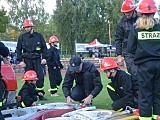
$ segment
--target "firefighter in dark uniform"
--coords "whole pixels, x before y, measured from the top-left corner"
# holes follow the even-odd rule
[[[26,32],[25,33],[20,35],[18,39],[17,48],[17,58],[19,61],[21,66],[24,67],[25,67],[25,71],[32,70],[36,71],[39,80],[36,82],[37,90],[42,93],[45,94],[44,90],[44,76],[42,66],[41,64],[46,64],[46,55],[47,49],[46,44],[42,35],[42,34],[35,32],[34,32],[33,28],[34,26],[31,20],[26,19],[23,24],[23,26]],[[46,100],[48,99],[43,96],[39,96],[39,100]]]
[[[22,81],[25,81],[24,85],[23,85],[18,94],[18,96],[21,96],[21,104],[20,106],[24,108],[25,107],[36,106],[37,104],[37,97],[38,95],[41,96],[44,94],[40,92],[39,93],[36,89],[36,86],[35,85],[37,80],[38,80],[36,72],[32,70],[28,70],[30,71],[27,71],[24,75],[22,79]]]
[[[137,19],[138,18],[137,13],[135,9],[136,9],[136,5],[131,1],[133,0],[126,0],[122,3],[121,10],[121,11],[124,15],[120,20],[117,25],[115,36],[115,40],[117,56],[117,61],[118,65],[122,66],[124,61],[126,64],[128,72],[133,76],[132,82],[133,84],[133,89],[136,90],[138,89],[138,85],[139,83],[137,77],[137,67],[134,63],[134,55],[130,53],[127,52],[128,35],[129,35],[130,30]],[[123,59],[124,56],[124,60]]]
[[[57,48],[55,47],[57,47],[57,43],[59,42],[58,38],[55,36],[51,36],[49,40],[49,42],[50,48],[48,49],[47,56],[47,62],[49,77],[50,83],[50,87],[49,91],[51,94],[51,96],[58,96],[57,91],[58,93],[58,90],[62,81],[61,68],[62,70],[63,66],[61,63],[59,53]]]
[[[131,75],[130,75],[124,71],[120,69],[116,62],[113,58],[105,57],[107,58],[102,59],[101,65],[101,69],[105,72],[108,79],[111,79],[111,81],[107,86],[107,90],[109,94],[109,95],[113,102],[112,105],[112,109],[116,111],[121,111],[125,110],[127,106],[129,106],[133,108],[137,108],[138,104],[138,100],[137,102],[138,96],[138,91],[133,91],[132,88],[132,79]]]
[[[77,101],[81,102],[79,103],[83,103],[86,105],[90,105],[92,101],[92,99],[96,97],[100,92],[101,91],[103,86],[102,86],[100,74],[98,70],[97,69],[94,64],[88,61],[82,61],[80,57],[75,56],[71,58],[69,62],[70,64],[70,65],[67,70],[62,87],[63,93],[67,100],[67,104],[70,105],[72,102],[72,100]],[[73,88],[74,79],[75,81],[75,85]]]
[[[138,103],[140,116],[139,119],[142,120],[149,120],[156,119],[159,114],[160,116],[160,26],[154,17],[154,15],[158,10],[154,1],[152,0],[141,0],[138,7],[137,11],[140,15],[139,19],[136,21],[135,28],[132,29],[129,36],[129,41],[127,49],[129,53],[135,54],[135,65],[136,63],[138,67],[137,70],[138,78],[140,82],[139,85],[139,92]]]
[[[1,55],[4,57],[3,58],[3,62],[5,63],[9,63],[8,54],[9,56],[9,50],[1,41],[0,43],[0,55]],[[1,95],[0,100],[0,120],[4,120],[4,118],[1,112],[1,107],[3,104],[2,103],[4,98],[1,96],[5,96],[3,95],[4,93],[4,85],[1,78],[0,83],[0,97]],[[1,64],[2,60],[1,56],[0,57],[0,76],[2,79],[1,70]]]

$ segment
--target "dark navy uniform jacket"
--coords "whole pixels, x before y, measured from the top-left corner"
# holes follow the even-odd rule
[[[75,81],[75,83],[79,85],[81,85],[85,84],[85,81],[83,81],[84,77],[83,79],[83,73],[86,72],[90,72],[90,73],[92,76],[92,78],[87,78],[89,79],[93,79],[94,88],[92,92],[91,90],[91,95],[92,93],[93,97],[95,97],[99,94],[102,89],[103,86],[101,82],[101,79],[99,71],[97,69],[94,64],[88,61],[84,61],[82,67],[82,69],[80,73],[74,73],[69,70],[69,67],[66,73],[66,75],[64,79],[63,87],[62,87],[64,95],[66,96],[64,97],[70,96],[70,91],[74,83],[74,79]]]
[[[114,86],[116,91],[120,98],[125,98],[126,102],[126,105],[131,106],[133,106],[133,102],[134,98],[132,88],[132,83],[131,79],[132,79],[131,75],[130,75],[125,72],[121,70],[117,70],[117,73],[115,77],[113,78],[111,78],[112,83]]]
[[[153,29],[149,28],[151,29],[145,30],[135,29],[133,28],[131,32],[130,32],[127,50],[128,50],[128,52],[135,54],[135,62],[136,64],[140,64],[147,61],[152,60],[159,60],[160,58],[160,25],[158,24],[153,27]]]
[[[50,47],[47,52],[47,63],[48,67],[54,68],[54,67],[58,68],[58,66],[61,68],[63,68],[62,63],[61,65],[59,53],[57,48],[53,47]]]
[[[22,102],[26,105],[24,106],[29,107],[33,104],[32,103],[37,101],[38,91],[36,90],[36,86],[34,84],[30,84],[27,82],[25,82],[25,83],[22,87],[18,94],[18,95],[22,97]]]
[[[47,49],[45,41],[42,35],[42,34],[35,32],[34,32],[31,34],[25,33],[20,35],[18,40],[17,47],[17,59],[20,61],[22,61],[22,58],[26,58],[33,59],[39,57],[41,57],[41,52],[42,54],[42,59],[43,57],[45,60],[46,56],[45,56],[47,51],[46,51]]]
[[[117,55],[123,55],[123,53],[127,53],[127,49],[128,37],[130,31],[133,26],[133,25],[136,21],[137,17],[131,19],[127,19],[124,15],[124,17],[122,17],[118,23],[116,28],[115,39],[116,49]]]

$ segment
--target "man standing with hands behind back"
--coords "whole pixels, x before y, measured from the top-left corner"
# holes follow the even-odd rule
[[[42,66],[41,64],[46,64],[46,53],[47,49],[45,41],[42,35],[43,34],[37,33],[39,32],[34,32],[33,28],[34,26],[34,25],[31,20],[26,19],[23,24],[23,28],[24,28],[26,32],[25,33],[20,35],[18,39],[17,48],[17,58],[19,61],[21,66],[25,68],[25,72],[29,70],[33,70],[36,71],[37,75],[39,80],[36,83],[37,90],[42,93],[45,94],[44,90],[44,76]],[[48,99],[43,96],[39,96],[39,100],[46,100]]]

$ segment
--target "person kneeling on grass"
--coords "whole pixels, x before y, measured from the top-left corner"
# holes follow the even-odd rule
[[[138,94],[138,90],[133,92],[132,85],[131,79],[132,79],[131,75],[130,75],[124,71],[120,69],[116,62],[113,58],[112,58],[107,57],[103,59],[101,63],[101,69],[105,72],[108,79],[111,79],[111,81],[107,86],[107,90],[110,97],[113,101],[112,105],[112,109],[116,111],[121,111],[125,110],[126,106],[129,106],[133,108],[137,108],[137,102]]]
[[[28,70],[30,71],[27,71],[24,75],[22,79],[22,81],[26,81],[25,82],[18,94],[19,97],[20,95],[22,99],[21,100],[21,105],[19,106],[24,107],[36,106],[37,104],[37,97],[39,96],[43,96],[43,95],[42,93],[37,91],[36,88],[36,86],[35,85],[37,80],[38,80],[36,72],[32,70]]]
[[[88,61],[82,61],[80,57],[75,56],[71,58],[69,62],[70,64],[70,65],[67,70],[62,87],[63,93],[67,100],[67,104],[71,106],[72,100],[77,101],[81,103],[83,103],[87,106],[90,106],[92,103],[92,99],[96,97],[100,92],[101,91],[103,86],[101,82],[101,79],[99,71],[97,69],[94,64]],[[75,79],[75,85],[73,88],[74,81]]]

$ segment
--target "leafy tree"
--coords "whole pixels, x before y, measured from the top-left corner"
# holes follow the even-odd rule
[[[21,33],[22,31],[22,24],[25,18],[30,18],[33,22],[35,26],[35,30],[42,33],[44,36],[47,42],[50,36],[55,35],[59,38],[61,45],[64,51],[65,50],[70,53],[69,54],[73,55],[74,54],[75,42],[82,43],[88,43],[96,39],[103,43],[109,43],[109,26],[108,21],[110,21],[112,44],[114,40],[115,27],[122,14],[120,11],[121,5],[123,1],[123,0],[88,0],[56,0],[57,6],[55,11],[53,11],[53,15],[48,15],[44,10],[44,4],[43,0],[37,0],[38,4],[35,3],[35,0],[7,0],[8,3],[10,7],[9,15],[11,23],[10,27],[8,29],[9,32],[11,37],[15,36],[17,36],[13,38],[16,40],[20,30]],[[15,35],[12,34],[14,33]]]
[[[159,21],[160,24],[160,4],[158,7],[158,11]]]
[[[4,33],[5,32],[7,27],[9,23],[9,19],[7,15],[6,16],[7,11],[4,10],[4,8],[3,6],[0,10],[0,29],[1,39],[3,39],[3,37],[4,37],[2,33]]]
[[[33,22],[35,26],[35,30],[42,33],[43,34],[47,33],[46,32],[46,25],[49,18],[50,17],[48,13],[45,12],[44,7],[44,1],[42,0],[36,0],[38,1],[32,0],[7,0],[8,3],[10,7],[9,14],[11,26],[13,26],[17,28],[18,30],[22,32],[23,28],[22,30],[22,25],[25,19],[31,19]]]
[[[18,27],[10,26],[6,29],[8,29],[6,33],[4,34],[6,34],[5,39],[5,40],[10,41],[17,41],[18,36],[19,38],[20,32],[17,28]]]
[[[56,29],[55,33],[59,39],[61,44],[64,46],[63,48],[71,52],[69,53],[72,54],[74,53],[73,49],[74,51],[74,40],[75,36],[74,32],[75,32],[74,30],[75,26],[74,21],[75,17],[74,19],[74,5],[73,7],[71,1],[68,0],[64,1],[66,0],[61,1],[57,0],[57,8],[52,17],[53,20],[55,25],[55,31]]]
[[[111,28],[111,38],[113,44],[114,42],[114,35],[117,23],[122,16],[122,13],[120,12],[121,6],[123,1],[118,1],[120,0],[116,1],[118,0],[108,0],[107,3],[107,8],[106,6],[107,12],[107,14],[106,19],[109,20]]]
[[[103,1],[101,0],[57,0],[57,8],[54,12],[54,14],[52,17],[52,21],[54,25],[55,29],[55,34],[60,38],[61,42],[65,48],[62,49],[67,49],[72,55],[73,53],[75,42],[84,43],[84,42],[88,43],[92,41],[96,38],[101,42],[104,43],[109,43],[108,38],[109,40],[108,31],[109,27],[108,21],[110,21],[112,37],[110,38],[113,38],[114,34],[115,30],[115,26],[118,21],[122,15],[120,11],[122,1],[112,0]],[[66,43],[69,47],[68,49],[66,45]],[[114,41],[113,39],[111,40]]]

